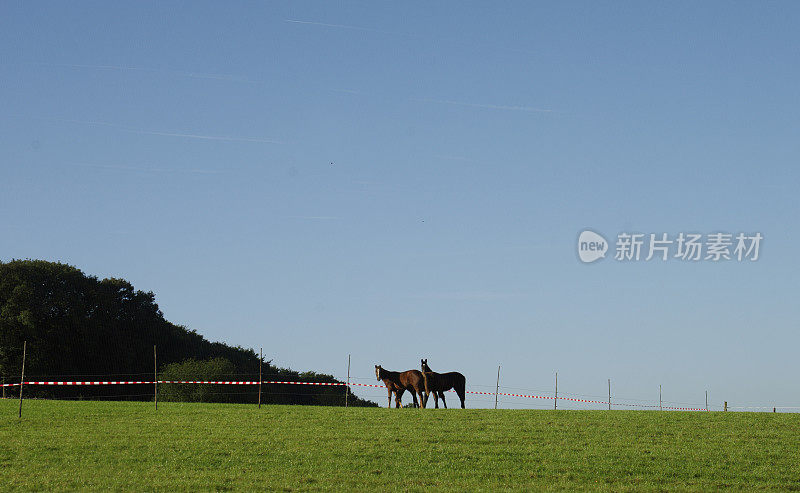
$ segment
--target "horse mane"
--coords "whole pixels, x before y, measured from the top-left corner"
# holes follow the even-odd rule
[[[382,380],[387,379],[395,381],[399,379],[400,372],[392,371],[382,368],[384,367],[379,367],[379,378]]]

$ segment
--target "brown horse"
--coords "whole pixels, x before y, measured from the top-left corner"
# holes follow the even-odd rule
[[[438,397],[441,397],[445,408],[447,408],[443,392],[454,389],[461,401],[461,408],[464,409],[465,393],[465,384],[466,380],[463,374],[458,372],[438,373],[432,371],[427,363],[427,359],[421,359],[421,366],[425,388],[425,400],[426,402],[431,392],[434,394],[435,408],[438,408]]]
[[[385,370],[379,365],[375,365],[375,372],[378,381],[383,381],[387,388],[388,392],[388,407],[391,408],[392,393],[395,393],[396,408],[402,407],[401,400],[402,395],[406,389],[411,392],[415,408],[419,407],[421,402],[423,408],[425,408],[425,402],[423,399],[423,393],[425,389],[423,376],[420,371],[414,370],[410,370],[403,372],[397,372]],[[419,396],[419,403],[417,397],[417,396]]]

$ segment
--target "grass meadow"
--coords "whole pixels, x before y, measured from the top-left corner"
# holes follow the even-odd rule
[[[800,418],[799,414],[637,411],[439,410],[278,406],[160,403],[157,413],[151,403],[29,400],[24,402],[23,419],[17,419],[17,400],[0,400],[0,490],[267,490],[272,491],[363,490],[546,490],[579,489],[623,491],[627,490],[800,489]]]

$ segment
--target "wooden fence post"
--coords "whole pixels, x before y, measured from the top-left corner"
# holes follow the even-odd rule
[[[709,409],[708,404],[708,392],[706,389],[705,394],[705,403],[706,411],[710,410]]]
[[[557,398],[558,392],[558,374],[556,371],[555,376],[555,385],[554,404],[554,410],[557,410],[557,402],[558,396]]]
[[[27,341],[24,341],[23,350],[23,355],[21,372],[21,376],[19,398],[19,407],[18,418],[21,418],[22,410],[23,395],[24,375],[26,352]]]
[[[157,382],[158,384],[157,378],[158,380],[157,373],[157,358],[156,345],[154,345],[154,396],[155,410],[157,410]]]
[[[727,401],[724,401],[724,412],[727,412],[728,405]]]
[[[350,370],[351,356],[352,355],[348,354],[348,358],[347,377],[345,389],[345,406],[347,409],[348,405],[349,385],[350,374]]]
[[[499,382],[500,370],[500,365],[498,365],[497,379],[496,384],[495,403],[495,410],[497,409],[498,405]]]

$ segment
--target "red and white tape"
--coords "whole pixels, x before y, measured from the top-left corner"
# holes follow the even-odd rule
[[[260,381],[206,381],[184,380],[166,380],[162,381],[26,381],[23,385],[66,386],[118,385],[137,384],[200,384],[223,385],[258,385]],[[505,396],[538,399],[547,399],[552,400],[557,398],[549,396],[497,392],[464,391],[468,394],[494,396]],[[262,381],[263,384],[307,385],[324,386],[347,386],[348,384],[340,382],[305,382],[283,381]],[[707,409],[699,408],[689,408],[653,405],[616,403],[611,402],[613,406],[641,407],[646,408],[661,408],[670,410],[693,411],[707,411]],[[608,401],[601,401],[564,397],[557,397],[558,400],[592,404],[608,405]],[[349,386],[354,386],[378,388],[386,388],[382,385],[358,383],[352,382]],[[9,383],[0,385],[4,387],[16,387],[21,383]]]
[[[110,385],[133,384],[151,384],[154,382],[140,381],[26,381],[23,385],[38,385],[61,386],[76,386],[99,385]],[[5,384],[2,386],[19,386],[19,383],[14,383],[12,384]]]
[[[68,386],[114,385],[137,384],[201,384],[224,385],[258,385],[259,381],[203,381],[185,380],[169,381],[165,380],[163,381],[26,381],[23,385]],[[304,382],[272,381],[262,381],[261,384],[287,384],[345,386],[345,383]],[[11,383],[7,384],[2,384],[2,387],[12,387],[19,386],[19,383]]]

